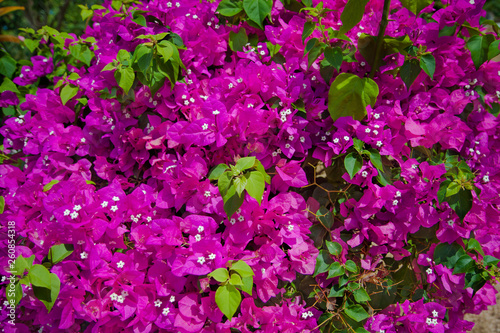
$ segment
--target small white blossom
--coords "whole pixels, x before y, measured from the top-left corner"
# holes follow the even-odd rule
[[[168,300],[172,303],[176,302],[175,301],[175,296],[173,295],[169,297],[171,298]]]
[[[436,317],[434,318],[438,317],[439,314],[438,313],[436,310],[433,310],[432,313],[433,317]]]
[[[204,196],[207,197],[211,197],[211,192],[207,190],[207,191],[204,192]]]
[[[121,294],[124,298],[125,297],[129,295],[128,291],[124,290],[121,292]]]
[[[265,51],[261,50],[263,51],[258,52],[260,53],[260,55],[264,56],[265,55]]]
[[[74,211],[78,211],[82,209],[81,205],[75,205],[73,208]]]
[[[118,296],[116,293],[112,293],[110,296],[110,298],[112,301],[116,301]]]
[[[108,206],[108,202],[107,201],[103,201],[101,204],[102,208],[104,208]]]
[[[157,300],[154,302],[155,306],[156,307],[160,307],[162,303],[162,301],[161,300]]]
[[[361,176],[362,174],[362,177],[366,178],[368,176],[368,172],[366,171],[362,171]]]
[[[347,141],[351,140],[350,139],[348,136],[344,136],[344,140]]]
[[[303,319],[307,319],[308,317],[308,316],[307,312],[303,312],[305,313],[301,313],[303,314],[301,315]]]
[[[215,115],[221,114],[220,113],[220,111],[216,110],[215,109],[212,113]]]
[[[68,209],[66,209],[63,214],[65,215],[63,216],[67,216],[70,215],[71,211]]]
[[[289,138],[287,138],[291,141],[295,140],[294,139],[294,136],[293,135],[289,135]]]
[[[381,147],[383,145],[382,141],[377,141],[376,145],[379,147]]]
[[[202,126],[202,130],[207,130],[208,128],[208,124],[204,123]]]
[[[433,274],[433,272],[432,268],[428,268],[426,271],[426,272],[428,275]]]
[[[429,326],[432,322],[432,320],[429,316],[426,320],[426,322]]]
[[[417,169],[418,167],[418,165],[416,164],[412,164],[411,168],[412,166],[412,169]]]
[[[86,139],[85,138],[81,138],[80,142],[81,141],[83,143],[87,142],[86,141]]]
[[[188,100],[192,103],[196,102],[194,101],[196,100],[192,97]]]
[[[196,241],[200,241],[201,240],[201,236],[202,235],[199,234],[195,235],[195,239]]]
[[[86,252],[82,252],[80,255],[81,259],[85,259],[88,258],[88,254]]]
[[[482,181],[486,183],[489,182],[489,177],[490,176],[487,175],[483,176],[482,180],[484,180]]]
[[[435,319],[432,319],[432,323],[433,325],[437,325],[438,321],[437,323],[437,318],[433,318]]]
[[[334,138],[333,141],[333,143],[338,143],[339,142],[339,138]]]
[[[180,7],[180,3],[178,2],[176,2],[175,5],[178,9]]]
[[[197,229],[199,233],[203,232],[204,231],[204,227],[203,226],[199,226]]]
[[[371,132],[370,128],[366,128],[365,131],[365,133],[370,133]]]
[[[162,314],[162,315],[166,316],[170,313],[170,309],[167,307],[163,309]]]
[[[70,215],[70,216],[72,219],[76,219],[78,217],[79,213],[77,212],[72,212]]]
[[[230,222],[233,226],[236,222],[236,219],[235,218],[231,218],[230,221]]]
[[[243,81],[243,79],[242,78],[238,78],[237,81],[238,83],[242,83]]]
[[[185,100],[183,104],[186,106],[190,105],[189,104],[189,101],[187,100]]]
[[[395,196],[396,197],[401,197],[401,192],[400,191],[396,191]]]
[[[120,295],[118,296],[116,301],[120,303],[123,303],[125,298],[124,296]]]
[[[245,220],[244,216],[239,216],[238,219],[241,223],[242,222]]]
[[[119,268],[123,268],[125,264],[124,262],[120,260],[117,264],[118,269]]]
[[[285,143],[285,148],[287,148],[287,149],[291,148],[291,145],[287,143],[286,145]]]
[[[305,141],[305,137],[301,136],[299,139],[301,143],[304,143]]]
[[[119,208],[115,205],[110,208],[112,210],[110,211],[116,212],[118,209]]]
[[[372,116],[376,119],[379,119],[380,118],[380,114],[376,113]]]
[[[326,141],[326,136],[322,136],[321,139],[322,141]]]
[[[201,256],[202,257],[198,257],[197,262],[201,264],[204,264],[206,260],[205,257]]]
[[[235,86],[231,83],[229,83],[228,88],[230,89],[234,87]]]
[[[398,200],[396,199],[394,199],[392,203],[395,207],[398,203]]]
[[[115,196],[113,196],[112,200],[116,202],[120,200],[119,197]]]
[[[293,231],[294,227],[293,225],[288,225],[287,228],[289,231]]]
[[[216,258],[216,255],[214,253],[210,253],[208,257],[211,261],[212,260]]]
[[[453,226],[454,225],[454,221],[452,220],[448,220],[447,223],[449,226]]]
[[[378,135],[379,134],[378,130],[374,130],[373,133],[374,135]]]

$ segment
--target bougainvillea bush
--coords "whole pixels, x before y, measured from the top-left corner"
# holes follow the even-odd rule
[[[233,0],[211,1],[188,0],[108,1],[90,8],[82,6],[82,17],[88,24],[82,37],[48,27],[21,32],[22,45],[32,54],[30,60],[17,60],[3,53],[0,104],[5,115],[0,130],[3,140],[0,170],[2,242],[2,321],[5,332],[464,332],[474,326],[463,318],[466,313],[479,313],[494,303],[500,253],[500,129],[499,125],[500,63],[491,60],[500,53],[497,24],[486,19],[481,0],[392,0]]]

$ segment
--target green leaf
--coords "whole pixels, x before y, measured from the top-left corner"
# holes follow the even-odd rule
[[[306,21],[304,25],[304,27],[302,35],[302,42],[304,43],[307,38],[313,33],[316,27],[316,22]]]
[[[351,152],[347,155],[344,160],[344,166],[350,177],[352,179],[356,173],[360,170],[363,164],[363,161],[361,156],[356,153]]]
[[[43,192],[46,192],[50,190],[55,184],[59,183],[59,180],[53,180],[51,181],[43,187]]]
[[[447,189],[450,184],[453,181],[449,180],[444,180],[440,185],[437,195],[439,203],[441,203],[445,201]]]
[[[247,184],[247,178],[245,177],[235,177],[233,180],[234,185],[237,193],[238,193],[239,196],[241,196]]]
[[[14,73],[16,70],[16,64],[17,64],[16,60],[6,53],[5,55],[0,58],[0,74],[1,74],[6,77],[11,78]]]
[[[358,304],[354,304],[345,308],[344,310],[345,314],[357,322],[360,322],[369,317],[368,313],[366,311],[362,306]]]
[[[356,328],[355,332],[358,333],[371,333],[362,327],[357,327],[359,328]]]
[[[218,181],[218,185],[219,191],[222,197],[224,197],[228,191],[228,190],[232,184],[232,180],[233,176],[231,171],[227,171],[223,173],[219,176]]]
[[[432,80],[433,80],[433,76],[435,72],[435,69],[436,65],[434,56],[431,54],[425,54],[427,55],[423,55],[420,59],[420,66],[430,78]]]
[[[343,56],[341,48],[337,47],[334,48],[330,47],[326,47],[324,52],[325,58],[328,62],[331,65],[339,71],[343,61]]]
[[[96,185],[96,183],[90,180],[86,180],[86,183],[90,185]]]
[[[337,284],[338,285],[332,285],[332,286],[329,293],[328,297],[343,297],[345,292],[345,287],[343,287]]]
[[[0,196],[0,214],[3,214],[5,207],[5,198],[2,196]]]
[[[344,34],[349,31],[360,22],[362,18],[365,11],[365,7],[369,0],[349,0],[342,12],[341,16],[342,26],[340,29],[340,33]]]
[[[48,258],[52,264],[56,264],[60,262],[70,255],[74,250],[74,246],[71,244],[60,244],[52,246],[49,250],[48,257]]]
[[[358,268],[354,261],[350,260],[347,260],[345,264],[345,268],[349,271],[355,273],[358,271]]]
[[[255,165],[255,160],[256,160],[255,156],[248,156],[250,157],[245,157],[241,158],[237,161],[235,166],[238,171],[241,172],[251,168]]]
[[[243,10],[243,5],[241,1],[237,0],[224,0],[219,3],[219,4],[216,11],[220,13],[221,15],[229,17],[237,14]]]
[[[231,276],[229,282],[231,284],[235,286],[242,286],[243,284],[241,276],[237,274],[231,274]]]
[[[357,120],[361,120],[365,117],[367,113],[366,109],[367,105],[374,106],[379,93],[379,89],[377,83],[369,78],[360,78],[354,74],[346,73],[341,73],[335,79],[330,88],[328,96],[328,109],[331,116],[334,121],[341,117],[350,116]]]
[[[328,268],[328,274],[327,279],[328,279],[339,276],[345,274],[345,268],[338,262],[333,262]]]
[[[230,186],[225,196],[223,196],[224,205],[223,208],[226,213],[229,220],[233,214],[240,208],[243,203],[244,199],[244,194],[243,196],[239,196],[236,192],[235,186]]]
[[[313,277],[314,277],[329,270],[329,267],[333,262],[332,258],[331,258],[329,253],[325,250],[320,250],[319,254],[316,259],[315,271],[314,272]]]
[[[153,49],[145,44],[139,44],[136,48],[133,55],[133,62],[138,65],[137,66],[139,70],[140,71],[145,74],[146,74],[147,70],[150,68],[153,57]]]
[[[147,12],[145,11],[140,10],[136,10],[132,12],[132,21],[142,26],[147,27],[147,23],[145,18],[143,14]]]
[[[495,40],[493,35],[485,35],[481,36],[477,35],[471,37],[466,44],[467,48],[470,50],[472,59],[476,69],[478,69],[484,62],[488,60],[488,57],[490,45]]]
[[[428,6],[432,3],[432,0],[401,0],[401,2],[402,6],[406,8],[416,15],[418,16],[418,15],[422,9]]]
[[[219,268],[208,274],[208,277],[212,277],[213,278],[217,281],[220,282],[225,282],[229,277],[229,273],[227,269],[223,268]]]
[[[454,266],[456,262],[465,252],[461,246],[456,243],[449,244],[447,243],[441,243],[436,246],[433,257],[436,264],[444,263],[448,267],[450,268]]]
[[[107,71],[114,70],[116,67],[115,63],[113,62],[109,63],[100,71]]]
[[[128,61],[131,59],[131,55],[130,54],[127,50],[123,49],[120,49],[117,54],[117,58],[116,59],[121,63]]]
[[[446,200],[450,206],[462,220],[470,210],[472,207],[472,203],[473,199],[471,190],[460,188],[459,192],[447,198]]]
[[[318,39],[316,38],[311,38],[306,44],[304,51],[304,55],[305,55],[315,47],[318,42]]]
[[[16,84],[13,83],[13,81],[6,77],[5,77],[1,85],[0,86],[0,92],[3,92],[8,90],[13,92],[17,94],[20,94],[19,90],[17,88]]]
[[[400,70],[401,79],[402,79],[406,86],[409,91],[410,87],[415,80],[418,76],[421,71],[420,64],[418,60],[414,59],[405,59],[405,61],[403,65]]]
[[[252,171],[244,176],[247,177],[247,183],[245,187],[246,190],[248,194],[256,200],[259,204],[260,206],[265,188],[265,181],[263,176],[260,172],[256,171]]]
[[[22,288],[20,282],[16,282],[13,290],[8,287],[5,288],[5,294],[8,302],[11,304],[13,303],[16,307],[22,298],[23,294]],[[10,285],[11,284],[7,285],[10,286]]]
[[[361,303],[362,302],[370,301],[371,299],[370,297],[364,288],[361,288],[353,291],[353,295],[356,301],[357,302]]]
[[[24,272],[32,267],[32,263],[35,258],[33,254],[30,258],[25,258],[21,255],[19,255],[16,259],[15,263],[14,264],[14,269],[11,270],[15,272],[15,274],[20,276],[24,276]]]
[[[221,175],[229,168],[227,165],[222,163],[222,164],[217,165],[210,173],[208,179],[211,180],[218,180]]]
[[[252,294],[253,282],[253,278],[252,276],[242,277],[242,283],[241,290],[245,292],[251,296]]]
[[[381,156],[378,150],[374,149],[375,148],[371,148],[365,151],[368,153],[371,162],[378,170],[383,172],[383,165],[381,160]]]
[[[334,242],[326,241],[326,245],[329,252],[331,254],[335,256],[339,256],[342,252],[342,246],[338,242]]]
[[[461,187],[462,186],[455,181],[452,181],[449,185],[446,191],[446,197],[449,197],[456,194],[460,191]]]
[[[457,261],[454,267],[453,274],[457,274],[464,273],[468,272],[470,269],[474,267],[474,261],[471,256],[467,254],[463,254]]]
[[[312,66],[312,65],[323,52],[323,48],[324,49],[322,45],[316,45],[309,51],[308,56],[308,65],[309,67]]]
[[[252,269],[247,263],[242,260],[239,260],[232,263],[230,269],[232,271],[234,271],[244,278],[254,276],[254,273]]]
[[[487,255],[483,257],[483,261],[485,266],[492,266],[497,267],[497,266],[500,261],[500,259],[498,259],[492,256],[488,255]]]
[[[262,174],[264,178],[266,183],[270,184],[271,182],[271,177],[266,173],[265,169],[262,164],[259,160],[256,160],[255,165],[256,170]]]
[[[33,291],[35,295],[39,300],[43,302],[49,312],[50,312],[56,300],[60,290],[60,281],[58,277],[54,274],[49,272],[47,268],[42,265],[34,265],[29,271],[29,279],[32,285]]]
[[[456,31],[457,26],[456,22],[454,25],[450,26],[445,26],[440,30],[438,35],[439,37],[448,36],[454,36]]]
[[[135,78],[135,74],[133,69],[129,67],[125,67],[124,69],[123,67],[114,72],[114,76],[116,80],[118,85],[123,89],[125,94],[128,94],[128,92],[132,86]]]
[[[34,53],[35,49],[39,46],[40,40],[36,39],[28,39],[28,38],[23,41],[24,44],[28,49],[31,53]]]
[[[334,218],[330,210],[329,210],[324,207],[320,207],[320,209],[316,212],[316,216],[318,220],[322,223],[322,225],[328,229],[332,229],[330,228],[332,227],[334,222]]]
[[[262,24],[265,18],[270,15],[273,4],[273,0],[243,0],[243,8],[248,17],[254,22],[263,30],[263,26]]]
[[[175,52],[177,49],[174,44],[168,41],[165,40],[160,42],[157,46],[157,51],[161,56],[163,60],[165,63],[173,57]]]
[[[215,300],[218,307],[225,316],[230,320],[238,308],[240,304],[241,300],[241,295],[239,291],[231,284],[226,284],[228,285],[223,285],[218,288],[215,295]]]
[[[243,47],[248,43],[248,37],[245,29],[244,28],[240,28],[238,32],[239,33],[236,33],[232,31],[229,33],[229,38],[228,43],[230,47],[234,52],[239,51],[243,51]]]
[[[60,94],[62,102],[63,106],[64,105],[79,92],[79,88],[73,85],[69,84],[62,88]]]
[[[496,40],[490,44],[488,48],[488,50],[487,59],[490,60],[500,54],[500,50],[499,48],[500,44],[500,40]]]

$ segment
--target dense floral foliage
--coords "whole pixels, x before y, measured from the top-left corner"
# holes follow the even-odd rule
[[[254,21],[247,2],[263,6],[270,1],[243,1],[244,11],[237,1],[222,1],[234,7],[234,13],[215,2],[193,0],[113,1],[82,10],[83,17],[92,17],[83,37],[48,29],[25,32],[25,46],[34,53],[30,63],[20,63],[2,83],[0,106],[18,113],[3,120],[3,162],[0,166],[0,193],[4,199],[1,226],[16,225],[17,311],[16,326],[4,325],[5,332],[307,332],[343,330],[359,332],[466,332],[474,325],[463,318],[465,313],[479,313],[495,302],[494,278],[500,254],[500,155],[498,109],[500,94],[500,63],[491,61],[498,48],[498,34],[485,32],[481,1],[445,1],[412,9],[408,1],[390,1],[382,65],[371,55],[383,15],[383,0],[369,0],[359,23],[340,33],[346,1],[271,1],[270,13]],[[229,167],[253,155],[271,177],[260,200],[255,200],[249,185],[236,189],[242,201],[228,217],[219,179],[208,176],[220,163]],[[216,292],[227,282],[242,286],[240,308],[230,320],[221,311]],[[216,279],[208,275],[235,262],[245,262],[253,271],[253,285]],[[341,90],[345,78],[367,93],[349,92],[344,105],[331,87]],[[49,277],[49,295],[42,296],[33,268]],[[338,114],[359,101],[363,102],[361,115]],[[7,245],[2,250],[2,274],[8,273]],[[233,181],[245,179],[243,169],[234,173]],[[0,317],[7,323],[9,310],[4,306]],[[2,232],[2,244],[8,243],[8,234]]]

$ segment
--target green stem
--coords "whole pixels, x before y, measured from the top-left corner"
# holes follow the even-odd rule
[[[372,69],[370,74],[370,78],[373,79],[376,71],[378,70],[381,60],[381,56],[382,49],[383,39],[388,22],[388,18],[390,7],[391,0],[384,0],[383,13],[379,28],[379,31],[376,42],[376,48],[374,61]]]

